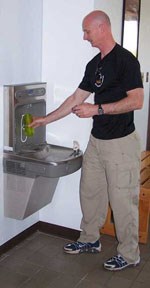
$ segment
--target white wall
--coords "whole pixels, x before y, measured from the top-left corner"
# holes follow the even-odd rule
[[[142,150],[146,150],[147,127],[148,119],[149,100],[150,94],[150,59],[149,55],[150,45],[149,28],[150,24],[149,12],[150,8],[150,4],[149,0],[142,0],[141,3],[140,20],[140,24],[139,43],[138,56],[141,66],[141,70],[144,74],[144,104],[143,109],[135,112],[135,121],[137,129],[141,137]],[[146,74],[149,73],[148,79],[146,79]]]
[[[7,84],[39,81],[41,77],[41,49],[42,39],[41,41],[42,33],[42,0],[15,0],[11,1],[9,0],[0,0],[0,33],[1,37],[0,46],[0,85]]]
[[[149,28],[150,24],[149,12],[150,8],[150,1],[148,0],[142,0],[141,2],[140,21],[140,30],[139,41],[138,58],[139,58],[142,69],[143,72],[150,71],[150,59],[149,55],[150,45]]]
[[[39,213],[36,213],[30,217],[22,221],[12,219],[4,217],[3,200],[3,165],[2,161],[3,155],[3,105],[3,85],[5,84],[20,83],[38,81],[41,79],[42,41],[42,0],[12,0],[14,1],[6,0],[0,0],[0,33],[1,37],[0,44],[0,112],[0,153],[0,227],[0,245],[1,245],[39,220]]]
[[[89,0],[85,1],[77,0],[64,0],[60,1],[56,0],[52,2],[47,0],[43,0],[43,35],[42,80],[47,82],[47,112],[52,110],[59,106],[69,94],[73,92],[78,85],[82,78],[84,71],[85,64],[93,55],[93,51],[88,43],[83,42],[82,23],[82,18],[94,8],[94,1]],[[40,220],[51,223],[68,227],[73,227],[78,229],[81,217],[81,214],[79,200],[79,185],[80,171],[78,171],[71,175],[60,178],[52,203],[40,211]],[[47,138],[48,142],[72,147],[74,139],[80,142],[80,147],[84,150],[89,136],[91,125],[91,120],[87,119],[80,122],[73,114],[63,119],[47,126]]]
[[[101,9],[105,11],[109,14],[112,21],[113,29],[118,42],[120,42],[121,36],[122,0],[119,4],[117,0],[109,1],[98,1],[64,0],[60,1],[56,0],[53,3],[48,0],[43,0],[43,45],[42,78],[43,81],[47,81],[47,89],[48,93],[47,100],[47,112],[52,110],[60,105],[64,100],[78,85],[82,79],[86,63],[90,60],[97,51],[96,49],[91,48],[90,44],[84,41],[83,42],[82,21],[85,15],[95,9]],[[52,203],[40,211],[40,220],[46,222],[55,224],[76,229],[80,228],[81,213],[79,199],[79,187],[80,171],[68,176],[60,178]],[[53,142],[61,145],[72,146],[73,139],[79,141],[81,149],[84,151],[88,140],[91,128],[91,119],[78,119],[73,115],[69,116],[47,126],[47,138],[49,142]]]

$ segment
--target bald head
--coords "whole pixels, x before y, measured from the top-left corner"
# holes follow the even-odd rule
[[[115,43],[112,33],[111,28],[111,23],[108,15],[104,12],[99,10],[95,10],[88,14],[83,20],[82,27],[84,34],[83,39],[88,41],[91,43],[92,47],[96,47],[101,51],[103,56],[105,55],[114,47]]]
[[[104,23],[108,25],[109,26],[111,26],[111,24],[109,16],[104,12],[99,10],[94,10],[96,11],[93,11],[86,16],[83,20],[83,22],[87,21],[93,23],[98,22],[96,23],[102,24]]]

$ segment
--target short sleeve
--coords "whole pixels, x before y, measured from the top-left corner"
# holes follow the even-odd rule
[[[81,82],[78,87],[83,90],[88,91],[92,93],[94,92],[92,88],[91,82],[90,79],[91,78],[90,75],[90,71],[89,64],[87,64],[85,71],[84,77],[83,78]]]
[[[126,60],[123,71],[121,81],[122,88],[126,91],[127,91],[138,88],[143,88],[142,75],[141,77],[140,65],[138,61],[135,57],[129,57],[128,61],[126,58]]]

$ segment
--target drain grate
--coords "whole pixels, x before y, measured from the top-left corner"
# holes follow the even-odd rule
[[[3,163],[4,171],[5,173],[18,174],[16,175],[26,176],[26,172],[25,165],[26,164],[17,162],[7,160],[6,162],[5,159]]]

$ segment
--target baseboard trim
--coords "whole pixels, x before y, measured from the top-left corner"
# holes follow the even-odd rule
[[[22,232],[17,235],[11,239],[7,241],[7,242],[0,246],[0,255],[4,254],[5,253],[12,248],[17,245],[31,235],[38,230],[38,222],[36,223]]]
[[[80,231],[70,228],[65,227],[52,224],[40,221],[39,222],[39,229],[38,227],[39,231],[49,234],[50,234],[71,240],[75,240],[79,237],[80,233]]]
[[[0,255],[4,254],[5,253],[12,248],[20,243],[28,237],[37,231],[43,232],[44,233],[49,234],[63,238],[71,240],[75,240],[79,237],[80,233],[80,231],[73,229],[57,225],[40,221],[36,223],[22,232],[11,239],[7,241],[7,242],[0,246]]]

